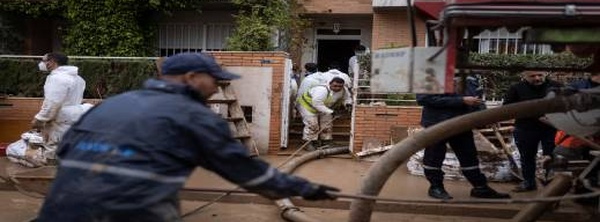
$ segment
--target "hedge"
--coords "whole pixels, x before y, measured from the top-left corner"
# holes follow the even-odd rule
[[[525,69],[548,68],[563,68],[582,69],[591,64],[591,58],[579,58],[569,53],[555,53],[557,54],[534,55],[517,55],[495,54],[470,54],[469,61],[470,65],[506,68],[486,71],[481,74],[483,81],[484,90],[488,98],[497,99],[503,98],[510,85],[520,81],[520,72]],[[576,72],[551,72],[550,77],[556,80],[561,81],[566,84],[569,78],[562,78],[558,75],[567,75],[576,77],[580,77],[584,73]]]
[[[76,59],[71,59],[69,64],[79,67],[79,74],[86,82],[85,98],[103,98],[130,90],[140,88],[144,80],[156,76],[157,71],[154,60],[106,60],[94,59],[90,60]],[[24,59],[2,58],[0,61],[0,94],[6,94],[14,96],[35,97],[43,97],[43,85],[47,74],[38,70],[39,59]]]

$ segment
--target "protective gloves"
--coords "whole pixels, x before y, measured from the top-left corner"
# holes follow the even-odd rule
[[[304,199],[309,200],[333,200],[337,198],[327,193],[329,191],[337,192],[341,191],[337,188],[325,185],[319,184],[313,184],[313,191],[307,194],[302,196]]]

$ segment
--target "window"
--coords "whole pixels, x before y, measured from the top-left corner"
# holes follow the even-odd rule
[[[159,25],[158,47],[160,56],[167,56],[183,52],[217,51],[223,50],[225,48],[227,39],[232,33],[234,26],[233,24],[221,23],[210,23],[206,24],[196,23],[164,23]]]
[[[492,31],[486,30],[474,37],[474,42],[478,44],[478,47],[471,48],[472,51],[483,53],[510,54],[547,54],[552,53],[550,46],[543,44],[524,44],[521,39],[521,33],[524,29],[521,29],[513,33],[509,32],[506,28],[502,28]]]

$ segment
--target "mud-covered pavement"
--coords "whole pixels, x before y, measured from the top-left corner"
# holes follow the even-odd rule
[[[459,204],[403,204],[379,202],[372,217],[372,221],[495,221],[511,218],[524,204],[501,204],[497,205],[485,204],[471,205]],[[243,221],[247,222],[260,221],[281,221],[279,209],[268,200],[255,195],[243,194],[232,194],[221,201],[183,219],[187,221]],[[341,188],[342,193],[354,194],[359,188],[361,179],[366,173],[371,163],[364,161],[357,161],[346,156],[336,156],[331,158],[321,159],[307,163],[296,170],[296,174],[319,183],[323,183]],[[4,191],[0,191],[0,221],[26,221],[34,217],[43,200],[26,196],[6,186],[2,186]],[[392,175],[380,193],[381,197],[393,198],[428,199],[426,193],[429,183],[422,177],[409,175],[404,165]],[[326,201],[312,202],[299,199],[293,199],[294,203],[309,215],[323,221],[346,221],[349,213],[348,208],[351,200],[342,198],[335,201]],[[192,175],[185,186],[189,188],[209,188],[228,189],[236,186],[203,169],[199,168]],[[190,192],[182,192],[182,213],[189,212],[220,195],[216,193]],[[582,212],[571,204],[561,203],[561,207],[557,212],[545,215],[543,219],[551,219],[557,221],[581,221]],[[463,181],[445,181],[446,189],[456,198],[469,198],[470,185]],[[512,183],[494,183],[490,185],[500,191],[507,192],[516,184]],[[9,170],[15,171],[24,170],[6,163],[7,159],[0,159],[0,166],[5,173]],[[277,165],[286,159],[285,155],[261,157],[273,164]],[[512,193],[513,197],[532,197],[537,193],[518,194]]]

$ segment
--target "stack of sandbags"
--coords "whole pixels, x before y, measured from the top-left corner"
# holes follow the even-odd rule
[[[514,179],[513,175],[511,173],[511,169],[510,164],[504,154],[494,147],[486,138],[476,131],[474,131],[475,139],[475,143],[477,147],[478,155],[480,162],[480,168],[483,174],[491,181],[510,181]],[[458,160],[452,150],[453,149],[448,149],[442,168],[445,173],[445,178],[455,180],[463,180],[465,179],[460,170],[460,165]],[[423,161],[424,149],[412,155],[408,162],[407,166],[410,174],[422,176],[424,175],[423,170],[423,166],[422,159]],[[408,131],[410,137],[422,129],[419,128],[409,128]]]

